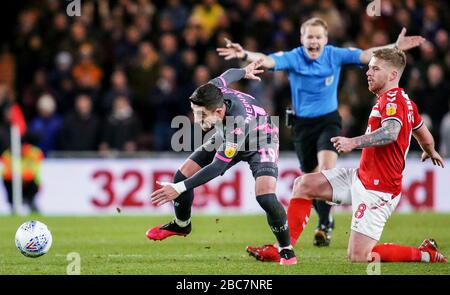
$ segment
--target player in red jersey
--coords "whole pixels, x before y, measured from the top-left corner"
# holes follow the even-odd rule
[[[444,168],[444,161],[434,148],[434,139],[420,117],[415,104],[398,84],[406,63],[406,55],[398,49],[382,49],[374,52],[369,64],[367,76],[369,90],[379,98],[370,115],[366,134],[355,138],[335,137],[330,139],[339,153],[347,153],[355,149],[363,149],[359,168],[336,168],[302,176],[295,180],[293,195],[302,198],[304,204],[300,213],[305,225],[309,217],[312,199],[316,198],[337,204],[352,204],[353,213],[348,248],[348,259],[353,262],[367,262],[372,260],[372,253],[377,253],[382,261],[393,262],[446,262],[444,255],[437,250],[436,242],[432,239],[425,240],[419,247],[403,246],[390,243],[377,245],[386,222],[395,209],[401,197],[402,183],[402,174],[412,134],[423,149],[422,162],[430,158],[434,164]],[[249,251],[259,260],[275,261],[277,257],[270,249],[271,245],[267,245],[264,251]]]

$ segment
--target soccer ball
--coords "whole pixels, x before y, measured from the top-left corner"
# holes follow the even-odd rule
[[[22,224],[18,229],[15,236],[15,243],[17,248],[24,256],[33,258],[41,256],[48,252],[52,244],[52,236],[50,231],[44,223],[38,221],[32,220],[33,221],[28,221]]]

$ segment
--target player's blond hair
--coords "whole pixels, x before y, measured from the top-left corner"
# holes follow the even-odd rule
[[[382,48],[384,49],[380,49],[373,52],[373,57],[383,60],[387,62],[391,65],[396,68],[402,73],[406,65],[406,55],[402,50],[395,48]]]
[[[326,21],[321,18],[315,17],[313,17],[304,22],[301,26],[300,31],[301,35],[304,35],[307,27],[310,26],[320,26],[324,28],[325,33],[326,37],[328,34],[328,26]]]

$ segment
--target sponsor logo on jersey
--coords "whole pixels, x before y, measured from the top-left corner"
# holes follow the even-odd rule
[[[386,115],[389,116],[395,115],[397,110],[397,104],[393,103],[390,103],[386,104]]]
[[[224,152],[226,157],[231,158],[236,154],[237,148],[237,144],[233,143],[231,143],[227,142],[226,145],[225,151]]]

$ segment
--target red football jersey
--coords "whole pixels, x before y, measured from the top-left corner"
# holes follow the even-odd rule
[[[380,128],[385,120],[397,120],[402,126],[400,132],[396,141],[383,146],[371,147],[363,148],[358,173],[360,179],[366,189],[383,192],[392,193],[394,197],[401,193],[402,187],[402,175],[405,165],[405,161],[409,148],[411,139],[412,131],[421,127],[423,123],[415,103],[411,101],[402,88],[395,88],[385,92],[378,96],[378,100],[370,114],[366,134],[374,131]]]

